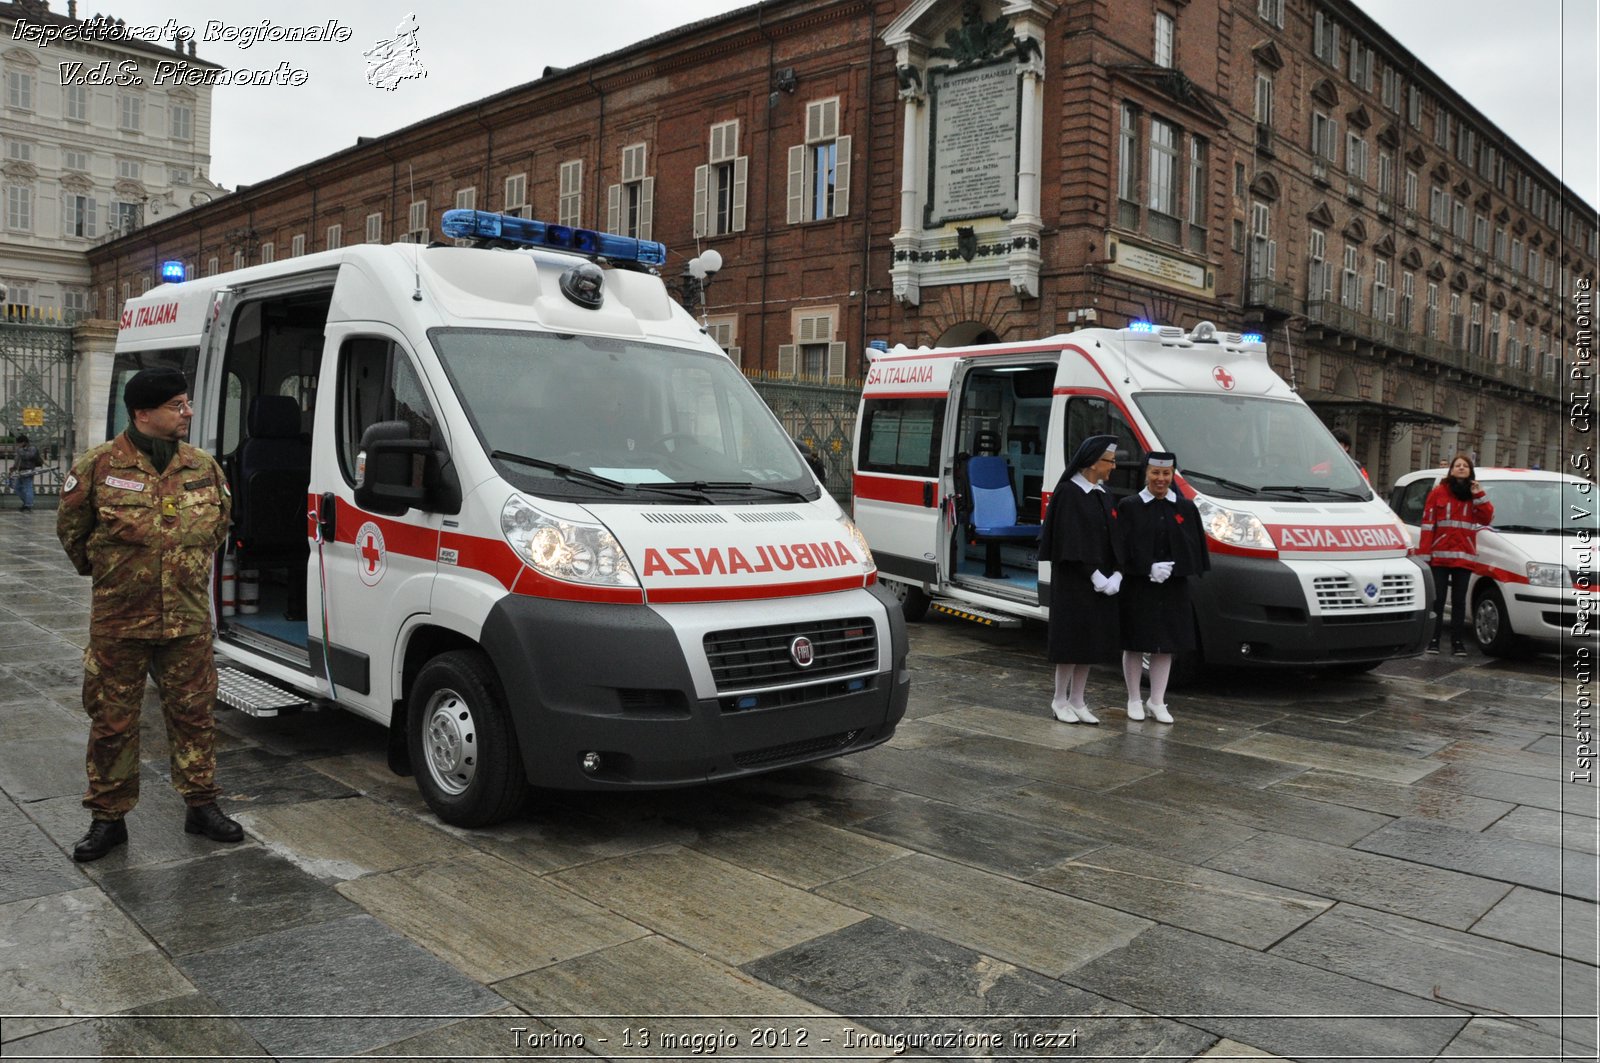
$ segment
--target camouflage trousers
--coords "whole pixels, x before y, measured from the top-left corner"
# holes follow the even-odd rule
[[[215,736],[213,712],[218,683],[212,648],[212,634],[208,632],[162,640],[124,639],[93,635],[84,656],[83,704],[91,722],[86,761],[88,784],[83,803],[95,819],[120,819],[136,805],[139,794],[140,721],[148,674],[157,682],[168,737],[173,785],[191,808],[214,802],[221,791],[215,783]]]

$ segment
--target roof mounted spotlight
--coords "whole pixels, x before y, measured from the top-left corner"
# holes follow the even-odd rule
[[[582,262],[564,271],[559,278],[560,291],[573,303],[581,307],[592,310],[599,309],[604,299],[604,272],[592,262]]]
[[[1188,336],[1189,340],[1194,343],[1205,343],[1214,344],[1218,342],[1216,326],[1208,321],[1202,321],[1195,326]]]

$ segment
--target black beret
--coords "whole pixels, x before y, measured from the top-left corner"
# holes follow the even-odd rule
[[[1067,469],[1068,473],[1075,473],[1095,463],[1109,450],[1116,450],[1117,436],[1106,434],[1091,436],[1082,442],[1075,453]]]
[[[153,409],[162,405],[176,396],[187,393],[189,384],[183,374],[173,368],[149,368],[138,371],[127,383],[123,393],[123,403],[129,411]]]

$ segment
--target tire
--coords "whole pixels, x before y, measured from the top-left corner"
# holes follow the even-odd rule
[[[920,587],[897,580],[887,579],[884,582],[886,588],[901,604],[905,620],[910,623],[919,622],[925,618],[932,600]]]
[[[527,780],[519,746],[499,680],[486,656],[477,650],[456,650],[434,657],[419,673],[408,702],[407,723],[410,755],[419,791],[435,814],[446,823],[467,828],[487,826],[513,815],[527,794]]]
[[[1485,579],[1483,588],[1476,597],[1472,611],[1473,632],[1484,653],[1498,657],[1513,656],[1516,652],[1520,641],[1513,631],[1507,615],[1503,596],[1497,585]]]

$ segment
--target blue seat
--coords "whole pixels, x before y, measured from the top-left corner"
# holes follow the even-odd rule
[[[1017,508],[1012,488],[1009,464],[1004,457],[979,455],[971,457],[967,463],[967,478],[971,504],[969,527],[971,539],[987,544],[985,574],[987,578],[1004,578],[1000,560],[1000,544],[1007,542],[1034,542],[1041,530],[1038,524],[1017,524]]]

